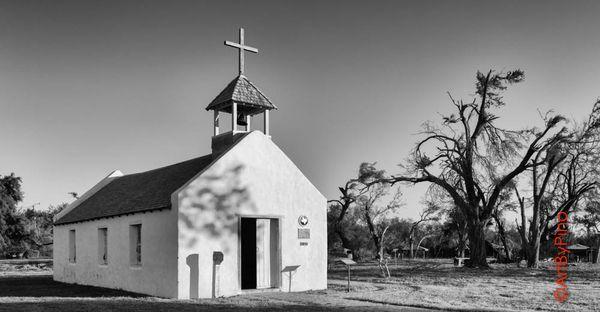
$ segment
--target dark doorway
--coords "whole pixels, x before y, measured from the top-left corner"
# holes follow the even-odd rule
[[[256,258],[256,219],[252,218],[241,218],[241,229],[240,233],[241,247],[241,289],[256,289],[257,285],[257,273],[256,269],[257,263]]]

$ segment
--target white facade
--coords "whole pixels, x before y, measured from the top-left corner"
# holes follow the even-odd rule
[[[279,219],[280,260],[277,268],[278,273],[286,266],[300,265],[292,280],[292,290],[326,289],[327,285],[327,239],[326,200],[281,150],[261,132],[255,130],[215,161],[209,168],[179,190],[176,198],[179,211],[179,239],[178,288],[179,298],[211,297],[214,286],[212,282],[213,252],[222,252],[224,257],[219,269],[220,277],[218,295],[233,295],[241,292],[240,219],[246,217]],[[287,292],[289,284],[288,274],[278,275],[277,287]],[[298,239],[298,228],[310,231],[310,239]],[[196,264],[187,263],[198,258],[199,276],[195,277],[191,269]],[[305,226],[300,226],[297,219],[301,216],[308,216],[309,223]],[[198,281],[197,294],[195,285]]]
[[[55,226],[54,231],[54,279],[63,282],[114,288],[152,295],[183,299],[242,294],[242,261],[248,273],[248,263],[256,262],[256,288],[269,288],[288,292],[289,275],[280,272],[284,267],[299,265],[292,278],[292,291],[327,288],[326,200],[281,150],[263,133],[254,130],[218,157],[205,169],[171,195],[172,207],[168,209]],[[132,262],[132,248],[130,226],[141,223],[141,266]],[[249,239],[257,246],[256,259],[241,253],[248,250],[248,235],[242,237],[242,218],[247,223],[256,224],[256,238]],[[99,233],[100,228],[107,228],[107,264],[102,263]],[[75,229],[75,262],[69,262],[69,233]],[[307,217],[308,223],[303,225],[299,223],[300,216]],[[212,257],[222,253],[222,262]],[[71,205],[68,210],[76,209],[76,205]]]
[[[177,239],[176,212],[171,209],[92,221],[55,226],[54,231],[54,279],[61,282],[81,284],[120,289],[139,293],[150,294],[163,297],[176,297],[177,247]],[[130,260],[130,226],[136,224],[142,224],[142,258],[141,265],[135,265]],[[107,229],[107,260],[105,265],[99,260],[99,231],[102,227]],[[76,258],[74,263],[69,261],[69,233],[71,229],[75,231]]]

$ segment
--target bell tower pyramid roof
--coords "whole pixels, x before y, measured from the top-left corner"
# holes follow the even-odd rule
[[[244,107],[244,110],[252,114],[253,111],[260,112],[260,111],[276,109],[278,108],[267,98],[265,94],[261,91],[244,75],[240,74],[227,85],[211,102],[206,108],[206,110],[213,110],[229,112],[233,102],[237,102],[239,108]]]

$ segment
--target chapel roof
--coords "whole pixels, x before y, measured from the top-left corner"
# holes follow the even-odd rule
[[[149,171],[117,177],[56,221],[55,225],[86,221],[135,213],[171,208],[171,194],[212,163],[214,155],[210,154],[204,156]]]
[[[206,108],[206,110],[221,110],[224,108],[229,107],[234,102],[243,104],[260,109],[278,109],[246,76],[240,74],[228,84],[210,104]]]

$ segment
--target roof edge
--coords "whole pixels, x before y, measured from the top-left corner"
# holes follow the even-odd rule
[[[113,171],[97,183],[87,191],[80,197],[74,201],[67,205],[67,207],[55,215],[53,219],[54,224],[57,224],[60,219],[69,212],[96,193],[105,186],[117,178],[123,176],[123,173],[118,169]]]
[[[210,154],[215,156],[209,164],[174,191],[171,195],[171,207],[178,207],[179,208],[177,204],[178,200],[178,194],[184,189],[193,181],[203,174],[209,169],[226,154],[251,134],[255,132],[263,133],[258,130],[255,130],[245,133],[239,138],[236,140],[229,146],[221,151],[215,155],[216,154]]]
[[[246,82],[262,96],[271,107],[267,109],[272,110],[276,110],[279,108],[265,95],[266,94],[259,89],[249,78],[242,74],[238,74],[231,82],[229,82],[226,86],[209,104],[205,109],[206,111],[218,109],[223,105],[234,100],[231,98],[223,100],[217,102],[217,99],[227,90],[231,87],[236,88],[239,80],[242,80]],[[259,104],[244,102],[246,101],[234,101],[240,103],[253,104],[259,106],[264,106]]]
[[[273,107],[272,109],[273,109],[277,110],[278,108],[277,107],[255,84],[246,77],[245,76],[241,76],[246,79],[246,81],[260,93]]]
[[[130,215],[148,213],[172,208],[169,206],[158,206],[151,208],[137,211],[115,214],[115,215],[96,217],[75,221],[63,222],[56,223],[53,225],[58,226],[60,226],[77,223],[81,223],[94,221],[104,219],[120,217]]]

